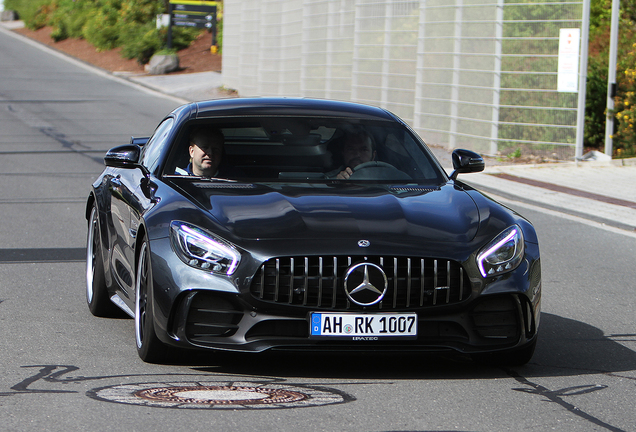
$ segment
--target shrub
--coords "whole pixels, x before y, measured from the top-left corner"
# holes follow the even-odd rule
[[[151,56],[163,46],[163,41],[159,31],[154,24],[142,24],[130,25],[122,29],[121,38],[122,42],[122,56],[130,59],[135,58],[140,64],[144,64],[148,62]]]
[[[217,14],[217,36],[216,40],[218,49],[218,53],[220,54],[222,53],[223,39],[223,22],[222,13]]]
[[[99,9],[90,10],[86,22],[82,28],[82,34],[83,38],[96,47],[98,51],[102,51],[112,49],[119,46],[118,9],[110,5]]]
[[[634,106],[636,102],[636,45],[633,41],[636,37],[636,30],[633,25],[636,20],[636,0],[625,0],[621,2],[617,62],[617,89],[613,114],[615,118],[615,132],[612,137],[614,156],[624,157],[636,155],[636,110]],[[588,76],[588,84],[586,108],[585,147],[601,148],[604,146],[604,139],[609,50],[609,38],[611,15],[611,0],[592,0],[592,15],[590,33],[590,42]]]
[[[180,50],[188,47],[204,30],[194,28],[182,27],[173,27],[172,43],[172,47],[177,50]],[[167,33],[164,29],[163,34]]]
[[[90,2],[78,0],[56,0],[57,6],[50,15],[48,23],[52,28],[52,37],[57,41],[69,38],[83,38],[83,28],[86,23],[92,5]]]
[[[18,11],[28,27],[34,30],[46,26],[52,26],[52,37],[57,41],[69,38],[83,38],[101,51],[121,47],[123,56],[127,58],[135,58],[141,63],[147,63],[151,56],[166,45],[167,35],[166,29],[158,30],[155,24],[156,15],[165,11],[168,3],[163,0],[5,0],[5,8]],[[201,30],[191,28],[173,27],[172,47],[177,50],[185,48],[200,34]],[[220,45],[222,24],[219,23],[217,35]]]
[[[47,24],[41,24],[41,17],[37,25],[34,19],[42,7],[50,4],[52,0],[4,0],[4,10],[13,10],[17,12],[21,20],[23,20],[28,29],[36,30]]]
[[[590,57],[588,68],[588,72],[586,92],[586,106],[585,121],[584,140],[586,148],[593,148],[600,149],[604,148],[606,115],[605,114],[607,103],[607,88],[608,70],[607,63],[603,64],[598,57]]]
[[[33,30],[36,30],[46,26],[48,23],[49,16],[54,12],[56,5],[54,2],[49,4],[43,4],[38,7],[32,15],[22,15],[26,27]]]

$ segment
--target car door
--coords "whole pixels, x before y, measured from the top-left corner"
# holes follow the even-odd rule
[[[134,257],[131,265],[130,245],[133,240],[130,230],[131,225],[130,221],[131,217],[130,207],[136,200],[134,196],[135,187],[134,178],[131,174],[136,170],[128,169],[118,169],[117,174],[110,178],[111,213],[114,232],[111,259],[111,268],[115,279],[118,283],[122,293],[126,297],[130,297],[133,292],[133,275]]]
[[[127,204],[129,218],[126,233],[125,255],[128,263],[128,267],[133,275],[135,270],[135,249],[137,242],[137,236],[139,228],[142,222],[143,214],[156,202],[153,195],[154,194],[153,175],[156,171],[166,145],[168,145],[174,120],[173,118],[168,118],[159,125],[150,139],[142,148],[140,159],[140,163],[145,169],[140,168],[129,171],[129,176],[125,180],[129,180],[132,193]]]
[[[134,300],[135,258],[135,249],[138,230],[143,214],[153,202],[150,177],[152,172],[156,169],[164,146],[168,140],[170,130],[174,122],[173,118],[168,118],[160,124],[151,138],[141,149],[139,162],[144,168],[139,167],[117,170],[117,174],[111,178],[111,209],[113,224],[115,232],[111,257],[111,267],[125,299],[131,304]]]

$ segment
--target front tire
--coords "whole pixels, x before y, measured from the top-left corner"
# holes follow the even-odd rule
[[[157,337],[154,328],[154,319],[152,307],[152,302],[150,296],[153,284],[152,269],[150,258],[150,252],[147,239],[145,239],[141,245],[138,260],[135,287],[135,328],[136,344],[139,357],[145,362],[154,363],[160,362],[165,359],[168,351],[166,345],[161,342]]]
[[[121,312],[114,303],[111,302],[108,293],[105,280],[98,212],[97,205],[93,204],[88,223],[87,246],[86,273],[86,295],[88,307],[90,311],[94,316],[103,317],[117,317],[121,315]]]

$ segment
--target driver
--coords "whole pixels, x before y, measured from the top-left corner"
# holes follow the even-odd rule
[[[361,164],[375,160],[376,156],[375,145],[370,135],[366,133],[362,133],[351,136],[345,143],[342,150],[342,154],[344,162],[343,166],[335,170],[335,178],[340,179],[349,179],[352,174],[354,168]],[[333,177],[333,175],[328,175],[328,177]]]

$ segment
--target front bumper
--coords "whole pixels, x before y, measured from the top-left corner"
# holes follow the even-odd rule
[[[538,332],[541,301],[541,274],[538,247],[527,247],[524,263],[511,273],[488,280],[474,277],[472,268],[467,270],[468,289],[464,297],[451,303],[424,307],[399,305],[390,311],[417,313],[418,334],[416,339],[369,340],[339,339],[315,339],[310,337],[310,312],[334,312],[330,307],[294,304],[291,297],[276,302],[271,298],[260,298],[251,287],[257,271],[253,269],[249,277],[230,281],[208,276],[201,278],[201,271],[187,267],[177,259],[164,259],[175,255],[155,242],[153,252],[153,271],[154,281],[153,298],[155,327],[158,337],[165,343],[181,347],[251,352],[270,350],[373,351],[443,351],[452,350],[465,353],[491,352],[521,347],[533,342]],[[354,310],[337,311],[364,314],[383,312],[372,308],[359,307]]]
[[[401,340],[397,339],[384,340],[380,337],[373,340],[362,340],[354,338],[333,340],[311,339],[309,317],[288,316],[267,311],[241,310],[239,297],[204,291],[194,291],[183,295],[169,329],[167,342],[183,346],[229,350],[258,352],[268,349],[362,351],[372,350],[437,351],[450,349],[466,353],[492,351],[517,347],[532,341],[536,335],[538,322],[532,306],[523,296],[512,294],[485,296],[463,311],[434,314],[418,312],[418,339]]]

